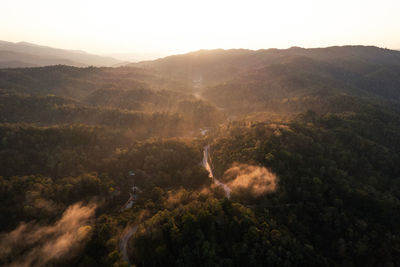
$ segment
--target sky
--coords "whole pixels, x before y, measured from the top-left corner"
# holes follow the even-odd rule
[[[96,54],[119,53],[147,53],[170,54],[183,53],[200,49],[233,48],[259,49],[264,48],[287,48],[292,46],[309,47],[320,47],[357,44],[366,45],[374,45],[387,48],[400,49],[400,0],[265,0],[261,1],[249,0],[201,0],[197,1],[187,0],[65,0],[0,0],[0,40],[15,42],[23,41],[66,49],[82,50]]]

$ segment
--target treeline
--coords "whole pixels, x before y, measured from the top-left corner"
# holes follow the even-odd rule
[[[216,108],[203,102],[195,100],[184,100],[177,103],[172,110],[163,110],[160,108],[153,108],[136,111],[104,106],[89,106],[73,100],[55,96],[38,96],[22,94],[8,93],[0,93],[0,123],[27,123],[45,126],[52,125],[75,124],[79,124],[103,126],[122,129],[128,132],[132,136],[140,139],[157,136],[162,137],[168,137],[181,136],[192,133],[197,135],[199,127],[204,127],[216,125],[224,119],[222,114],[216,110]]]
[[[197,130],[200,127],[213,127],[224,121],[225,117],[224,114],[211,104],[205,101],[199,99],[189,94],[178,92],[163,90],[156,91],[154,90],[143,89],[127,90],[103,89],[94,92],[86,98],[84,100],[85,103],[100,107],[109,107],[130,110],[149,112],[166,112],[174,114],[179,114],[183,119],[185,124]]]
[[[21,93],[25,93],[32,94],[32,93],[45,95],[52,94],[78,99],[82,99],[98,89],[134,89],[143,88],[160,90],[165,89],[177,91],[182,91],[182,85],[176,81],[171,81],[165,78],[158,77],[154,74],[148,71],[136,68],[98,68],[92,67],[84,68],[80,68],[62,65],[52,66],[32,68],[4,69],[0,69],[0,88],[11,90],[15,90]]]

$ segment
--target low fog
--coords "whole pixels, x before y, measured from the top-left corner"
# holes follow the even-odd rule
[[[0,260],[6,263],[8,258],[17,259],[10,263],[10,266],[43,266],[51,262],[55,262],[58,260],[72,257],[84,244],[91,232],[90,220],[93,218],[96,207],[95,204],[84,205],[81,203],[77,203],[68,207],[60,219],[53,224],[43,226],[36,223],[22,223],[14,230],[8,233],[4,234],[0,237]]]

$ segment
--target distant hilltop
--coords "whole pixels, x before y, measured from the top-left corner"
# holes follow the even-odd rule
[[[67,65],[79,67],[94,66],[113,66],[122,62],[114,58],[90,54],[83,51],[61,49],[24,42],[20,42],[16,43],[4,41],[0,41],[0,68],[34,67],[52,65]]]

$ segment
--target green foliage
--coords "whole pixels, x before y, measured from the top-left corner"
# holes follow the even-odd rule
[[[109,201],[111,200],[111,195],[108,188],[116,185],[109,178],[100,176],[94,174],[84,174],[77,177],[68,177],[61,179],[55,179],[48,177],[38,175],[22,176],[14,176],[10,178],[6,178],[0,177],[0,197],[2,205],[0,207],[2,215],[0,219],[1,230],[4,231],[16,226],[19,222],[23,221],[28,222],[33,220],[40,221],[43,223],[52,221],[58,216],[70,205],[76,202],[83,201],[88,202],[95,197],[99,197]]]
[[[37,127],[32,125],[12,124],[0,125],[0,166],[0,175],[7,177],[15,175],[22,175],[37,174],[50,175],[56,177],[74,176],[87,171],[94,171],[105,156],[109,155],[118,147],[129,142],[129,139],[125,137],[118,132],[100,127],[90,127],[82,125],[70,126],[42,127]]]
[[[115,108],[87,106],[79,102],[59,97],[51,96],[44,96],[22,95],[11,93],[0,93],[0,112],[1,110],[0,122],[5,123],[32,123],[37,125],[48,126],[64,124],[81,124],[108,127],[127,132],[130,136],[143,139],[153,136],[161,136],[166,137],[183,135],[185,128],[191,128],[193,124],[186,124],[181,116],[177,113],[157,112],[148,113],[144,112],[123,110]]]
[[[167,140],[163,141],[150,141],[142,143],[135,143],[125,151],[121,151],[115,158],[111,159],[105,167],[111,173],[125,177],[129,170],[135,170],[135,181],[140,187],[151,188],[157,186],[166,188],[183,186],[184,187],[193,189],[203,186],[209,181],[207,172],[198,164],[202,161],[201,152],[197,148],[192,145],[174,140]]]
[[[328,114],[321,117],[312,112],[307,113],[288,124],[257,123],[253,124],[232,124],[219,134],[211,149],[213,161],[218,176],[234,162],[252,163],[266,166],[279,176],[278,192],[260,197],[257,201],[247,199],[260,213],[274,219],[280,227],[288,228],[299,241],[313,247],[314,253],[332,264],[346,264],[351,262],[357,265],[374,266],[382,263],[393,264],[399,256],[400,240],[400,233],[397,226],[400,221],[400,217],[397,211],[400,207],[398,178],[400,174],[398,142],[391,142],[398,139],[399,128],[397,115],[387,110],[378,112],[370,108],[369,113],[339,116]]]
[[[56,222],[68,206],[79,201],[88,202],[95,201],[99,206],[91,223],[93,231],[77,254],[65,261],[61,258],[51,263],[58,266],[127,266],[119,247],[122,231],[128,225],[139,224],[138,230],[129,242],[128,248],[131,261],[139,266],[393,266],[400,262],[400,179],[400,118],[398,112],[400,56],[398,52],[370,47],[334,47],[321,49],[199,51],[124,68],[78,68],[63,66],[0,70],[0,223],[1,238],[22,222],[35,221],[39,226]],[[213,173],[224,182],[223,173],[235,162],[266,167],[278,176],[277,191],[254,196],[250,191],[233,192],[231,200],[226,199],[222,189],[211,185],[208,174],[201,166],[203,145],[210,143]],[[134,195],[135,200],[131,209],[120,211],[135,186],[139,188]],[[205,139],[199,139],[199,128],[209,130]],[[221,125],[227,115],[229,122]]]
[[[278,266],[295,264],[307,257],[307,252],[302,250],[300,246],[295,240],[290,238],[287,232],[283,229],[275,229],[265,222],[259,222],[251,210],[241,205],[225,199],[220,201],[210,199],[204,202],[192,201],[187,205],[171,210],[161,211],[142,224],[131,243],[131,257],[137,266],[257,266],[274,265]],[[310,258],[309,264],[311,267],[316,260]]]

